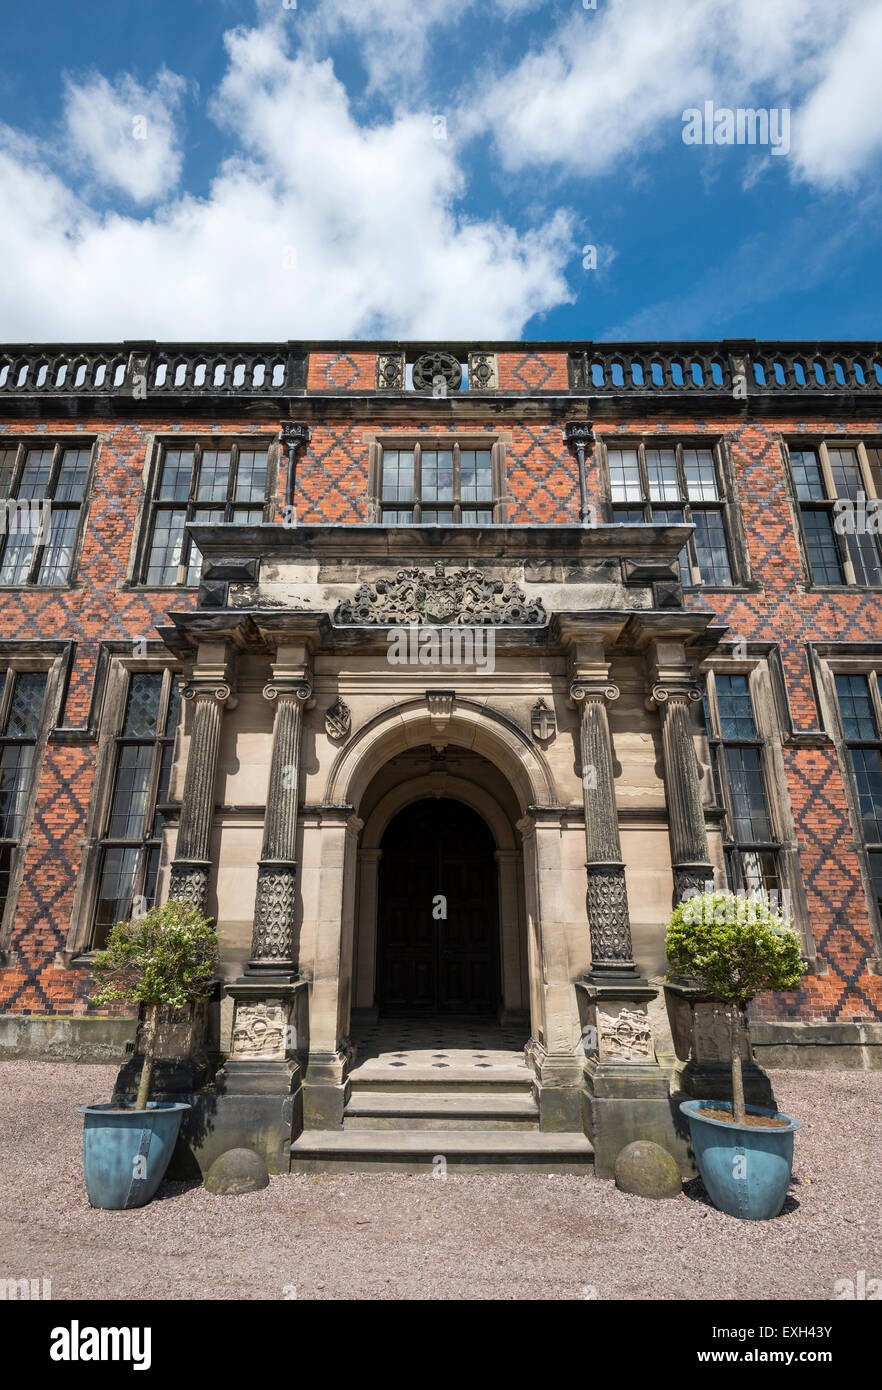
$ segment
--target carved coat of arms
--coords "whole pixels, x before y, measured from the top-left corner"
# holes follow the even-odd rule
[[[361,585],[353,598],[339,603],[334,615],[335,623],[342,626],[385,625],[458,625],[469,626],[500,625],[537,626],[546,623],[546,613],[541,600],[529,600],[516,582],[488,578],[481,569],[460,569],[448,575],[440,562],[432,575],[418,568],[400,569],[394,578],[383,578]]]

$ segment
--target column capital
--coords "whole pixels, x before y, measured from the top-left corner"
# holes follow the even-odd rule
[[[205,698],[216,699],[224,708],[235,709],[237,702],[231,682],[215,674],[194,674],[191,678],[180,678],[179,685],[182,697],[185,701]]]
[[[280,698],[294,698],[306,708],[312,708],[315,703],[311,684],[306,678],[282,676],[278,678],[274,677],[263,687],[262,693],[264,698],[270,702]]]
[[[587,702],[600,701],[604,703],[613,702],[620,697],[620,687],[611,680],[601,677],[592,678],[576,678],[570,686],[569,701],[572,707],[576,708],[583,707]]]
[[[702,700],[702,690],[689,675],[681,678],[659,680],[652,683],[645,702],[646,708],[652,711],[679,702],[687,706]]]

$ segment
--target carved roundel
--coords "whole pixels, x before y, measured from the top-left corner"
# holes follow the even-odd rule
[[[418,390],[432,390],[436,377],[441,376],[449,390],[459,390],[462,380],[462,368],[456,358],[447,352],[425,353],[417,359],[413,366],[413,387]]]

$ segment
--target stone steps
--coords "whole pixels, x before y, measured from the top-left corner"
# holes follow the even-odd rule
[[[491,1093],[517,1091],[524,1095],[530,1095],[532,1086],[531,1075],[524,1066],[498,1066],[481,1073],[472,1065],[450,1066],[441,1071],[430,1066],[410,1065],[397,1073],[388,1067],[373,1068],[370,1063],[354,1068],[349,1077],[352,1093],[361,1095],[367,1092],[437,1093],[450,1091]]]
[[[405,1091],[394,1088],[386,1091],[355,1090],[344,1112],[344,1131],[411,1130],[439,1130],[528,1131],[538,1129],[538,1107],[529,1090],[496,1089],[464,1091],[456,1089],[437,1091]]]
[[[431,1174],[441,1156],[455,1172],[511,1172],[591,1174],[594,1149],[584,1134],[476,1130],[478,1129],[426,1129],[305,1131],[291,1146],[291,1170],[297,1172],[406,1172]]]

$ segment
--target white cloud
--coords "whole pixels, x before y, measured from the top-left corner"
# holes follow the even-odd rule
[[[576,10],[513,69],[492,82],[477,110],[462,115],[473,135],[491,129],[502,161],[513,172],[532,166],[556,167],[561,174],[602,175],[682,134],[682,110],[712,99],[717,106],[794,105],[794,141],[799,143],[801,170],[809,177],[828,182],[836,165],[855,171],[882,145],[882,114],[874,84],[882,22],[877,0],[717,0],[711,11],[706,0],[607,0],[596,10]],[[807,93],[805,111],[797,108]]]
[[[850,183],[882,145],[882,100],[880,96],[880,64],[882,60],[882,6],[872,6],[858,15],[831,51],[827,71],[802,108],[796,128],[796,157],[800,174],[816,184],[832,186]]]
[[[79,85],[68,78],[64,95],[64,121],[67,150],[72,159],[84,166],[99,184],[109,189],[121,191],[140,204],[157,200],[175,188],[181,175],[182,156],[176,120],[187,83],[180,77],[164,69],[159,72],[152,87],[146,88],[125,73],[112,84],[98,73]]]
[[[453,142],[433,139],[431,114],[400,114],[383,125],[359,127],[331,64],[286,57],[272,28],[228,35],[229,64],[213,108],[240,152],[221,166],[206,198],[176,196],[148,217],[99,214],[76,199],[57,174],[26,157],[19,140],[0,131],[0,203],[16,211],[0,221],[0,260],[15,271],[0,284],[0,322],[5,340],[51,338],[287,339],[304,336],[517,337],[528,319],[571,298],[563,267],[577,264],[570,220],[563,212],[531,232],[520,233],[496,219],[464,220],[455,211],[466,184]]]

